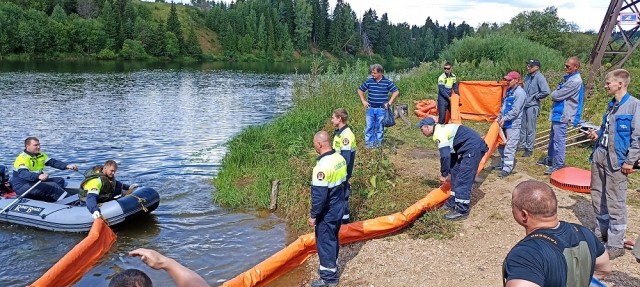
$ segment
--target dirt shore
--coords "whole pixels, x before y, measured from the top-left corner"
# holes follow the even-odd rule
[[[502,262],[509,250],[525,235],[524,229],[513,220],[510,207],[511,191],[521,181],[532,179],[548,182],[549,178],[543,175],[541,166],[537,168],[527,163],[527,171],[521,171],[516,167],[515,173],[504,179],[499,178],[496,173],[490,173],[488,168],[479,176],[474,187],[472,198],[472,209],[469,218],[460,222],[459,230],[453,239],[440,240],[430,239],[425,240],[412,238],[405,230],[390,236],[343,246],[340,251],[339,266],[341,273],[339,286],[345,287],[366,286],[502,286]],[[595,220],[590,198],[588,194],[581,194],[554,188],[558,199],[558,213],[561,220],[578,223],[593,229]],[[391,159],[399,172],[406,171],[405,178],[430,175],[437,179],[438,162],[425,149],[399,150]],[[640,286],[640,265],[628,251],[625,255],[612,261],[613,273],[604,280],[607,286]],[[629,220],[626,238],[635,240],[640,230],[640,222],[634,219],[640,218],[640,209],[637,204],[629,204]],[[318,265],[317,256],[312,256],[299,272],[307,275],[298,286],[309,286],[310,281],[317,277],[316,269]],[[640,202],[640,192],[629,190],[629,201]]]

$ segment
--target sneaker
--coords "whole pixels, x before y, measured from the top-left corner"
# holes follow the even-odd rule
[[[502,165],[495,165],[497,166],[492,166],[492,170],[495,171],[503,170],[502,169]]]
[[[338,283],[328,283],[321,279],[317,279],[313,281],[312,280],[311,287],[334,287],[338,285]]]
[[[511,173],[512,172],[508,172],[503,170],[498,176],[503,178],[509,176]]]
[[[465,214],[461,213],[454,209],[452,209],[443,217],[448,220],[454,221],[466,219],[468,217],[468,213]]]
[[[564,167],[565,166],[552,166],[548,168],[544,171],[545,176],[546,175],[550,175],[557,170],[558,170]]]
[[[547,158],[546,157],[542,159],[537,161],[536,164],[542,166],[546,166],[550,167],[551,165],[551,161]]]
[[[532,151],[528,150],[525,150],[523,154],[522,155],[523,159],[524,158],[532,156]]]
[[[607,246],[606,249],[609,255],[609,259],[612,260],[619,257],[624,255],[625,252],[624,248],[620,248],[616,247]]]

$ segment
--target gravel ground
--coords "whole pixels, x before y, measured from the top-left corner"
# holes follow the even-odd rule
[[[502,262],[508,252],[525,234],[524,229],[513,220],[510,207],[511,191],[521,181],[532,179],[548,181],[548,177],[535,178],[525,173],[517,171],[506,179],[500,179],[495,174],[485,174],[478,179],[473,191],[471,215],[465,220],[460,222],[460,229],[454,238],[446,240],[427,240],[415,239],[402,232],[389,236],[343,246],[340,251],[339,267],[341,271],[340,286],[502,286]],[[594,217],[589,195],[566,191],[555,188],[559,203],[558,213],[561,220],[578,223],[594,229]],[[612,261],[613,273],[603,281],[609,286],[640,286],[640,265],[628,251],[625,255]],[[430,154],[420,150],[401,152],[392,159],[400,170],[410,170],[416,174],[437,174],[434,170],[439,164],[426,165],[423,156]],[[294,272],[298,274],[297,283],[288,282],[287,286],[309,286],[311,280],[317,277],[318,260],[315,254],[307,263]],[[630,220],[627,232],[627,238],[635,240],[640,230],[640,222],[632,219],[640,218],[640,209],[630,206],[629,215]],[[629,190],[629,196],[640,199],[640,193]],[[271,285],[282,286],[282,282]]]

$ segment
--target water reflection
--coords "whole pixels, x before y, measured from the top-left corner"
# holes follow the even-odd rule
[[[171,285],[169,277],[161,271],[150,271],[136,258],[128,258],[127,252],[138,247],[153,248],[196,270],[212,284],[223,282],[258,263],[285,245],[284,221],[270,214],[254,211],[232,213],[211,204],[211,177],[216,174],[226,149],[225,143],[245,127],[266,122],[284,112],[291,104],[292,76],[205,70],[144,70],[132,72],[78,72],[71,68],[72,72],[0,72],[0,110],[2,129],[0,140],[0,163],[10,166],[22,147],[22,141],[28,136],[39,136],[44,151],[52,157],[78,164],[83,169],[115,158],[120,164],[117,176],[122,181],[154,187],[161,195],[161,204],[153,215],[117,228],[118,240],[114,247],[76,286],[106,286],[110,277],[120,269],[137,268],[148,271],[157,286]],[[85,235],[44,231],[2,223],[0,230],[0,258],[8,268],[0,268],[0,286],[23,286],[39,277]],[[80,180],[80,173],[53,171],[58,175]]]

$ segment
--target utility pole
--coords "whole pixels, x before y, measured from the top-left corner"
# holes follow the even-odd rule
[[[611,0],[608,10],[604,18],[596,41],[592,49],[590,57],[591,69],[585,92],[588,98],[595,83],[596,76],[603,65],[610,64],[607,70],[621,68],[634,50],[639,46],[640,40],[638,40],[640,24],[639,13],[640,11],[636,5],[640,2],[640,0]]]

